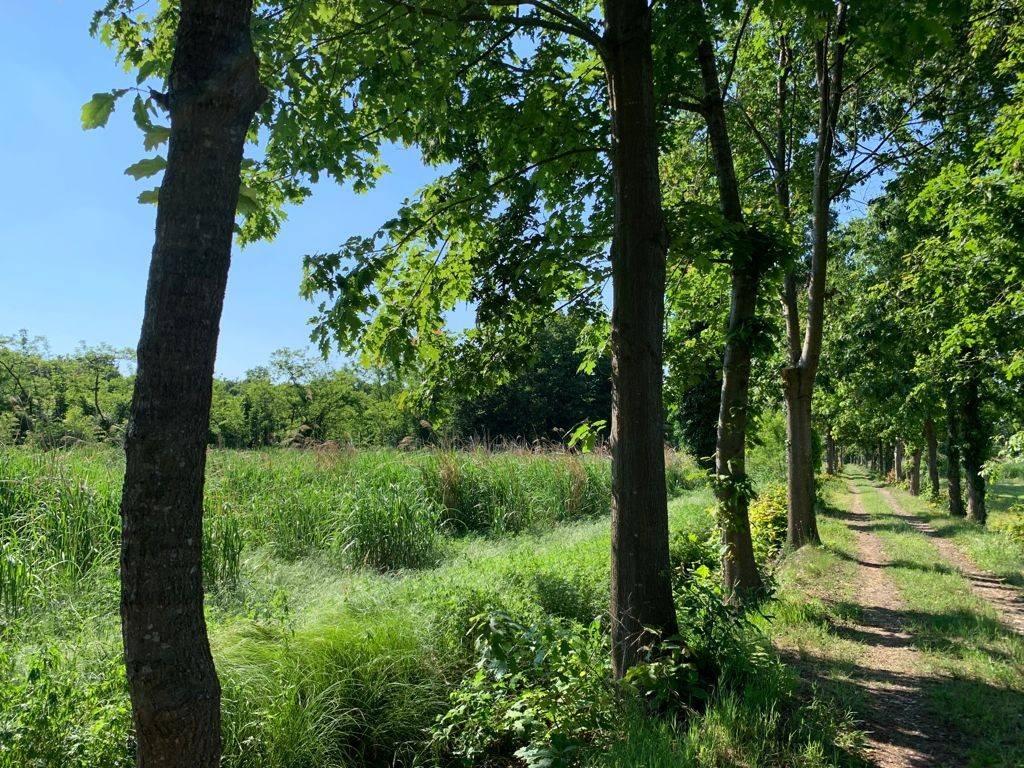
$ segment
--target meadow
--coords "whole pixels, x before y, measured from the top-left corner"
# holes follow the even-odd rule
[[[245,452],[211,450],[209,456],[204,569],[210,637],[223,687],[225,765],[270,767],[388,765],[551,764],[633,765],[638,750],[712,766],[726,753],[774,755],[770,764],[834,765],[843,716],[827,716],[792,699],[795,678],[768,653],[766,639],[746,618],[721,606],[710,494],[702,472],[685,455],[670,456],[672,548],[687,646],[724,674],[710,701],[690,703],[678,723],[652,721],[615,690],[610,673],[607,632],[610,471],[607,457],[557,454],[420,451],[323,452],[280,450]],[[0,640],[0,766],[132,766],[130,711],[120,649],[117,576],[121,453],[111,448],[93,447],[57,452],[8,449],[0,453],[0,540],[3,545]],[[769,554],[779,543],[778,511],[754,529],[763,552]],[[498,648],[520,665],[511,676],[488,676]],[[534,749],[521,762],[509,762],[514,751]],[[777,712],[769,724],[758,713],[767,705]],[[623,732],[609,727],[616,720],[633,724]]]

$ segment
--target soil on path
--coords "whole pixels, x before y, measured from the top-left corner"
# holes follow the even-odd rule
[[[993,574],[978,568],[958,546],[941,535],[939,531],[911,513],[905,511],[889,490],[883,487],[877,489],[895,515],[913,528],[927,536],[942,556],[954,566],[969,582],[974,593],[994,607],[1004,625],[1020,634],[1024,635],[1024,594]]]
[[[889,564],[878,538],[871,531],[871,521],[863,509],[858,488],[850,486],[853,504],[846,522],[857,536],[859,569],[858,602],[861,607],[859,620],[845,632],[867,648],[858,663],[854,678],[869,700],[867,710],[860,715],[865,718],[868,757],[878,768],[919,768],[957,765],[957,761],[946,750],[941,739],[930,734],[941,734],[941,726],[929,721],[923,705],[922,686],[936,684],[940,678],[922,676],[923,661],[903,626],[902,615],[905,607],[893,582],[885,570]]]

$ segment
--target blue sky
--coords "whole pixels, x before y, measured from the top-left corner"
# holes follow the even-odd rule
[[[72,351],[80,341],[134,347],[138,339],[156,208],[136,203],[137,194],[151,186],[152,179],[137,182],[122,173],[128,165],[146,156],[126,103],[119,108],[106,128],[87,132],[80,129],[80,106],[95,92],[133,84],[133,79],[115,66],[110,50],[88,35],[89,18],[101,0],[0,0],[0,69],[4,74],[3,116],[0,120],[0,165],[4,170],[0,193],[0,336],[22,329],[47,337],[55,354]],[[321,184],[307,204],[292,210],[278,240],[235,251],[226,299],[217,360],[217,373],[232,377],[267,361],[272,351],[283,346],[300,347],[308,345],[308,320],[314,308],[297,296],[303,254],[334,249],[350,235],[371,232],[395,211],[401,201],[434,176],[413,151],[395,149],[386,154],[393,171],[369,194],[358,195],[332,184]]]

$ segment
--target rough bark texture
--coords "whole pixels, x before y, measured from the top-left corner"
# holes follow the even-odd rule
[[[960,455],[960,442],[961,444],[959,417],[955,395],[951,394],[947,402],[947,484],[949,499],[949,508],[950,514],[956,517],[965,517],[965,511],[961,486]]]
[[[202,503],[208,426],[215,353],[229,263],[245,134],[263,96],[250,39],[251,0],[183,0],[168,88],[171,128],[166,171],[159,195],[156,229],[138,356],[138,369],[126,442],[127,461],[122,500],[121,599],[122,632],[140,768],[213,768],[220,763],[220,688],[209,647],[203,611],[202,558]]]
[[[962,400],[963,448],[963,459],[965,472],[967,503],[967,518],[984,525],[987,519],[986,506],[986,481],[981,473],[986,459],[988,438],[980,413],[979,382],[973,378],[965,386]]]
[[[925,421],[924,429],[924,433],[927,455],[927,465],[929,478],[931,498],[938,499],[940,494],[940,484],[939,475],[937,441],[934,422],[931,418]]]
[[[911,455],[910,486],[910,493],[915,496],[920,495],[921,465],[921,449],[915,448]]]
[[[641,659],[644,645],[659,636],[675,635],[678,629],[670,578],[662,403],[662,351],[667,234],[662,210],[654,107],[651,20],[646,0],[605,0],[607,71],[612,119],[615,214],[612,249],[613,301],[611,326],[613,405],[611,438],[613,461],[611,618],[614,672],[620,676]]]
[[[897,440],[894,447],[894,462],[895,478],[897,482],[902,482],[905,480],[904,461],[904,453],[905,449],[902,440]]]
[[[745,450],[751,365],[755,335],[756,309],[764,255],[760,240],[753,231],[745,231],[732,248],[730,309],[723,362],[723,374],[717,432],[715,489],[722,537],[722,577],[726,595],[738,600],[763,594],[764,586],[755,560],[749,522],[749,483],[745,469]],[[703,107],[718,186],[720,207],[726,220],[742,228],[744,220],[713,46],[709,39],[703,37],[698,44],[697,56],[703,86]]]
[[[787,449],[788,511],[787,544],[791,550],[819,540],[815,517],[815,493],[813,471],[811,412],[814,383],[820,360],[824,315],[832,192],[830,173],[834,150],[836,128],[843,92],[847,3],[841,2],[837,4],[837,17],[816,45],[816,60],[819,114],[812,198],[811,254],[810,277],[807,290],[808,302],[807,325],[798,358],[792,346],[790,352],[790,365],[783,370],[783,387],[787,408]]]

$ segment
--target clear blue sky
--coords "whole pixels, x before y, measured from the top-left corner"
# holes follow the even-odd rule
[[[0,69],[4,74],[2,118],[0,124],[0,292],[0,336],[22,329],[48,338],[54,353],[70,352],[80,341],[134,347],[138,340],[156,208],[136,203],[138,193],[152,186],[152,179],[137,182],[122,173],[127,166],[146,155],[127,104],[122,104],[105,129],[85,132],[80,129],[80,106],[95,92],[133,84],[133,79],[115,66],[110,50],[87,34],[91,14],[102,0],[0,0]],[[297,296],[303,254],[334,249],[350,235],[371,232],[395,211],[401,201],[434,176],[413,151],[393,150],[386,156],[393,170],[370,194],[358,195],[334,185],[321,185],[308,203],[292,210],[278,240],[236,251],[229,280],[217,361],[217,373],[232,377],[267,361],[272,351],[283,346],[300,347],[308,345],[308,320],[314,308]]]

